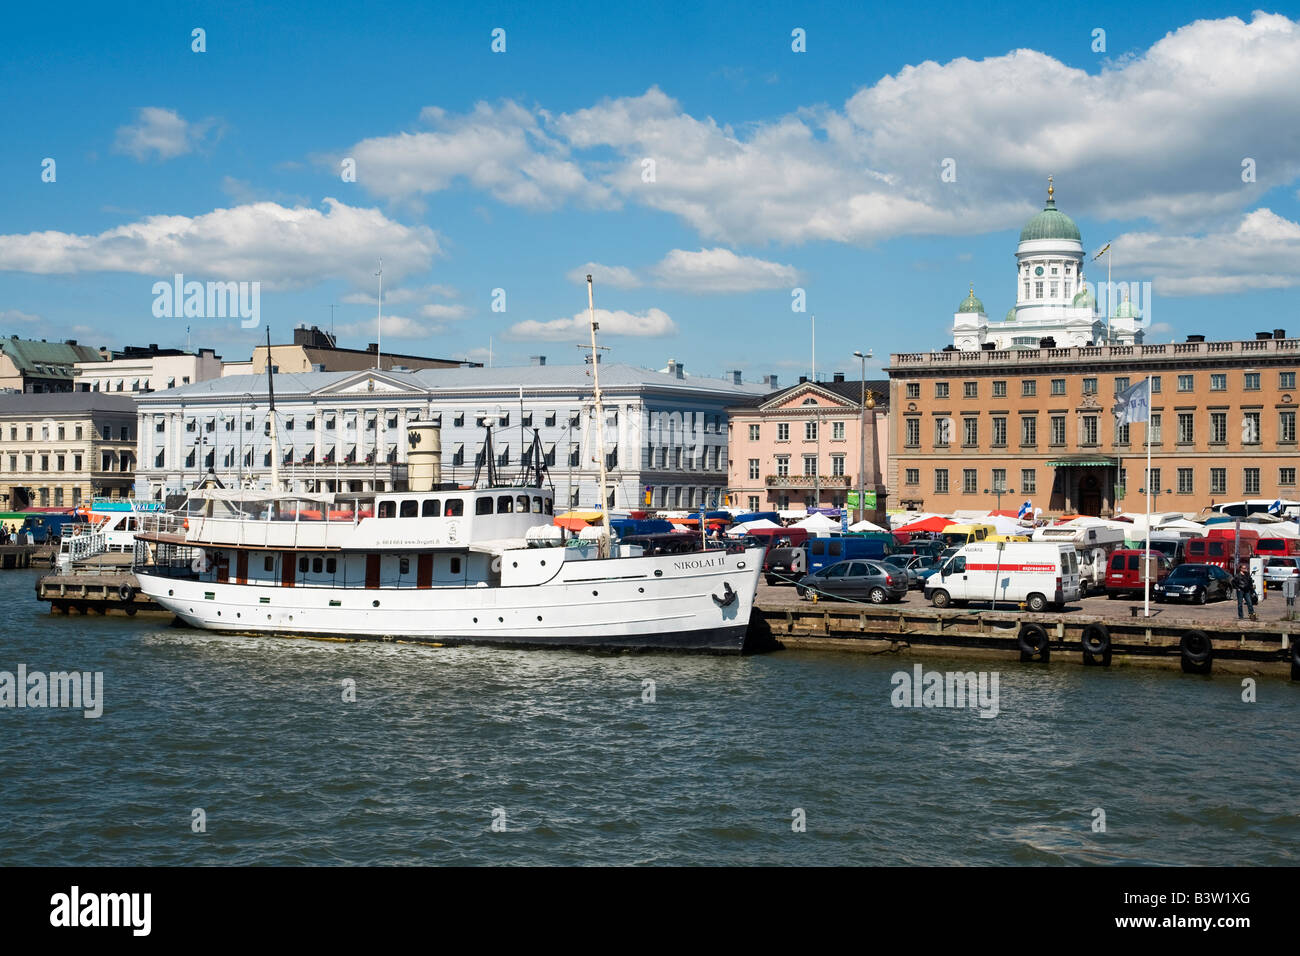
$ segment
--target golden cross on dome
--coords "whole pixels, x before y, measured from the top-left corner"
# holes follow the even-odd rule
[[[970,285],[970,298],[974,300],[973,284],[972,282]]]
[[[1049,183],[1048,192],[1048,198],[1050,202],[1053,198],[1054,191],[1053,182],[1053,178],[1050,174],[1048,178]]]

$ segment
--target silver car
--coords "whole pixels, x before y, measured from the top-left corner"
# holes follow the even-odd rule
[[[1300,574],[1300,556],[1268,557],[1264,567],[1264,588],[1280,588],[1286,579]]]
[[[883,563],[906,573],[908,580],[909,589],[916,589],[921,587],[921,580],[925,572],[935,567],[937,560],[929,554],[920,554],[896,553],[884,559]]]
[[[865,600],[877,604],[901,601],[907,596],[908,587],[906,573],[891,566],[854,558],[830,565],[802,578],[796,586],[798,596],[802,598],[810,596],[826,599],[836,598]]]

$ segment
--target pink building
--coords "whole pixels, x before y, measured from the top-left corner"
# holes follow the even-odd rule
[[[753,404],[729,407],[729,468],[728,491],[732,508],[754,511],[845,506],[848,492],[863,487],[877,496],[875,509],[867,508],[864,517],[880,523],[886,508],[882,456],[888,453],[888,381],[866,381],[867,407],[862,406],[863,382],[846,380],[838,372],[830,383],[805,381],[755,399]]]

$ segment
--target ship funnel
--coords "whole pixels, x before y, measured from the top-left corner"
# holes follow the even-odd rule
[[[408,453],[408,487],[410,491],[419,492],[432,490],[441,483],[441,446],[440,427],[430,422],[414,422],[407,425]]]

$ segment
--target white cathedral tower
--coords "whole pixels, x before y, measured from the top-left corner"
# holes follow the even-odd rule
[[[960,350],[977,350],[990,344],[996,349],[1039,348],[1043,339],[1051,339],[1056,347],[1064,347],[1108,344],[1129,345],[1142,342],[1142,332],[1137,326],[1140,318],[1126,301],[1108,323],[1097,313],[1095,299],[1086,286],[1083,264],[1085,254],[1077,224],[1055,207],[1053,177],[1049,177],[1047,204],[1022,229],[1016,253],[1017,269],[1015,303],[1001,322],[990,322],[972,287],[954,315],[953,344]]]

